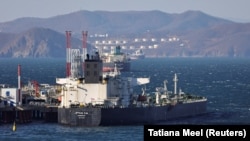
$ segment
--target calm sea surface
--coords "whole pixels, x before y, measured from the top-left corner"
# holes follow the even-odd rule
[[[185,92],[205,96],[208,98],[208,106],[207,104],[208,113],[204,115],[196,117],[178,119],[160,123],[165,125],[174,124],[237,124],[250,125],[250,58],[149,58],[142,60],[132,61],[131,72],[122,73],[124,76],[145,77],[150,77],[151,83],[146,86],[148,92],[155,91],[155,87],[159,86],[163,87],[163,81],[168,79],[168,89],[173,91],[173,79],[174,73],[177,73],[179,81],[177,86]],[[24,125],[17,125],[17,132],[12,132],[10,124],[0,124],[0,140],[6,141],[11,140],[19,141],[25,140],[48,141],[53,141],[64,140],[68,141],[81,140],[125,140],[143,140],[143,126],[128,126],[98,127],[86,128],[80,127],[67,127],[56,124],[50,124],[39,122],[34,122]],[[55,79],[58,77],[65,77],[65,59],[0,59],[0,84],[9,84],[17,88],[17,65],[20,64],[22,68],[22,84],[27,84],[29,80],[35,80],[41,83],[55,84]],[[136,87],[135,91],[141,94],[141,87]]]

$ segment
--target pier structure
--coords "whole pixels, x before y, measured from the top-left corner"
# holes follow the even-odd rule
[[[37,85],[35,87],[33,83],[32,89],[24,90],[22,89],[21,82],[21,65],[18,65],[18,88],[12,87],[8,85],[0,85],[0,124],[6,124],[15,122],[16,123],[29,123],[33,121],[34,120],[43,120],[46,122],[57,122],[57,113],[58,115],[56,102],[45,103],[45,95],[41,94],[42,90],[38,95]],[[26,86],[29,87],[31,86]]]
[[[0,124],[6,124],[13,123],[13,122],[22,124],[25,123],[29,123],[33,121],[39,121],[50,122],[54,122],[56,123],[58,119],[57,117],[58,112],[57,111],[57,107],[18,107],[2,107],[4,108],[0,108]]]
[[[6,124],[15,122],[16,123],[29,123],[35,120],[42,120],[46,122],[58,122],[58,107],[61,100],[61,96],[56,94],[61,92],[56,92],[56,86],[49,86],[40,84],[34,80],[29,82],[24,91],[24,86],[21,85],[21,66],[19,63],[17,70],[18,87],[16,88],[10,87],[6,85],[0,85],[0,124]],[[66,31],[66,78],[70,79],[73,78],[82,78],[84,75],[85,67],[85,62],[87,54],[87,39],[88,31],[82,31],[82,51],[76,48],[72,48],[71,41],[71,31]],[[39,89],[42,87],[49,87],[54,93],[52,96],[42,89]]]

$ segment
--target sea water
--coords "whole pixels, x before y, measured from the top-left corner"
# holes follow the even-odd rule
[[[208,98],[207,110],[208,110],[207,114],[195,117],[184,118],[176,119],[160,123],[159,124],[167,125],[174,124],[180,125],[187,124],[193,124],[204,125],[211,124],[215,125],[224,124],[231,124],[250,125],[250,58],[148,58],[141,60],[134,60],[131,64],[131,71],[123,73],[122,76],[146,77],[150,77],[150,84],[144,86],[148,92],[154,92],[156,87],[163,87],[163,81],[168,80],[168,91],[173,91],[174,85],[172,80],[175,73],[178,75],[178,82],[177,87],[183,91],[189,93],[204,96]],[[68,141],[81,140],[134,140],[143,140],[143,126],[119,126],[97,127],[74,127],[64,126],[54,123],[33,122],[28,124],[17,124],[17,130],[13,133],[11,124],[0,124],[0,139],[5,141],[10,140],[21,141],[25,140],[48,141],[53,141],[64,140]],[[26,84],[30,81],[35,80],[39,83],[47,83],[53,85],[56,78],[65,77],[66,73],[66,59],[0,59],[0,84],[8,84],[17,88],[17,67],[19,63],[21,66],[21,76],[22,84]],[[141,93],[141,87],[135,87],[134,89],[137,93]]]

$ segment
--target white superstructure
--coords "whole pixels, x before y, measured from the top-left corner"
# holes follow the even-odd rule
[[[7,105],[13,106],[17,106],[19,103],[19,96],[20,96],[18,92],[18,88],[1,88],[0,91],[1,89],[0,94],[0,98],[4,101],[0,103],[0,107],[3,107]]]
[[[122,77],[118,70],[114,68],[114,72],[107,73],[103,74],[102,71],[102,62],[99,57],[93,57],[93,59],[88,58],[85,62],[85,74],[84,78],[71,78],[73,77],[65,78],[57,78],[56,83],[61,85],[61,103],[60,107],[66,107],[64,108],[70,107],[74,105],[90,105],[88,104],[97,105],[117,106],[128,107],[130,100],[130,98],[133,94],[133,86],[141,85],[149,83],[149,78],[142,78]]]

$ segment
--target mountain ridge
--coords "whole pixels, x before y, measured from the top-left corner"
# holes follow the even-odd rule
[[[120,11],[116,12],[104,11],[90,11],[83,10],[62,15],[59,15],[47,18],[26,17],[7,22],[0,23],[0,57],[65,57],[65,52],[66,40],[64,35],[66,30],[71,30],[73,40],[72,42],[73,46],[80,48],[81,46],[81,32],[86,29],[89,33],[88,39],[89,43],[88,46],[93,48],[94,44],[94,40],[132,40],[136,38],[161,39],[166,38],[167,42],[157,42],[158,48],[154,49],[146,48],[148,47],[143,48],[148,57],[194,57],[198,56],[203,57],[223,57],[228,56],[233,57],[244,56],[250,56],[249,42],[250,32],[250,23],[238,23],[208,15],[200,11],[188,11],[178,14],[171,14],[156,10],[148,11]],[[171,42],[167,40],[174,36],[181,40],[177,42]],[[102,38],[89,38],[103,34],[108,35],[108,37]],[[142,43],[146,46],[151,46],[151,44]],[[132,41],[130,45],[131,47],[134,42]]]

